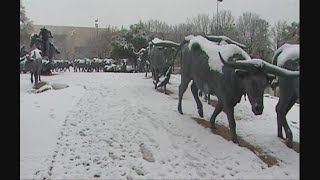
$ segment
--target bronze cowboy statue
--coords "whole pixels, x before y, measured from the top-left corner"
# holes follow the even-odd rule
[[[48,56],[49,52],[48,53],[49,47],[49,38],[52,39],[50,38],[54,38],[53,37],[50,30],[49,30],[44,27],[40,29],[39,37],[42,41],[41,42],[42,52],[44,52],[43,56]]]
[[[32,50],[33,46],[34,46],[43,52],[40,53],[44,60],[45,59],[49,60],[49,61],[51,65],[55,54],[60,54],[60,52],[51,41],[51,40],[53,37],[53,36],[50,30],[49,30],[44,27],[40,29],[39,35],[37,34],[32,34],[30,40],[30,47]],[[42,72],[45,73],[51,73],[51,68],[48,68],[47,72]]]

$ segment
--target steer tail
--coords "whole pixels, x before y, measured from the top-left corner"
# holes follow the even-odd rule
[[[171,74],[172,74],[172,66],[170,66],[165,75],[166,76],[164,80],[157,86],[158,88],[164,86],[169,82]]]
[[[156,87],[161,87],[166,85],[169,81],[172,73],[172,71],[175,61],[176,58],[178,53],[183,45],[184,45],[190,41],[184,40],[180,45],[178,49],[177,50],[171,65],[170,66],[166,72],[165,77],[166,75],[165,79]]]
[[[280,54],[281,54],[283,49],[281,48],[280,48],[276,50],[274,56],[272,58],[272,63],[273,65],[277,65],[278,58]]]
[[[276,88],[279,86],[279,80],[278,79],[274,79],[271,83],[271,87],[274,91],[275,89]]]
[[[174,57],[172,65],[174,65],[175,60],[178,54],[178,53],[183,45],[184,45],[189,42],[188,40],[184,40],[180,45],[176,52],[175,56]]]

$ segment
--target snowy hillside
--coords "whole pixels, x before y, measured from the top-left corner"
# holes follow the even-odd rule
[[[264,113],[260,116],[253,115],[249,101],[242,100],[235,108],[235,117],[237,125],[237,134],[248,144],[256,150],[251,150],[240,142],[240,146],[216,134],[212,133],[211,129],[204,127],[213,112],[214,107],[204,102],[204,118],[200,118],[190,88],[186,92],[183,98],[182,105],[184,116],[177,111],[178,99],[178,87],[180,83],[180,75],[172,75],[167,88],[173,94],[167,95],[154,89],[152,79],[144,77],[144,73],[127,74],[123,73],[82,73],[67,72],[52,76],[41,76],[42,81],[66,84],[70,87],[59,90],[49,90],[42,93],[33,93],[29,74],[20,74],[20,179],[27,179],[31,178],[40,179],[91,179],[95,178],[108,179],[299,179],[299,153],[287,147],[283,141],[277,137],[277,128],[275,107],[277,102],[277,97],[264,97]],[[299,128],[300,123],[299,114],[299,105],[295,104],[287,116],[288,122],[294,135],[294,142],[300,143]],[[217,123],[228,127],[226,115],[222,112],[217,118]],[[273,163],[269,163],[263,159],[271,158]]]

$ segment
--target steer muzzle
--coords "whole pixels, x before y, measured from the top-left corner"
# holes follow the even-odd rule
[[[252,105],[252,110],[255,115],[261,115],[263,112],[264,107],[263,104],[257,103],[253,106]]]

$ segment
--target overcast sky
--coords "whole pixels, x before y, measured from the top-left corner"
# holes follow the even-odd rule
[[[58,25],[71,26],[94,27],[94,20],[99,19],[99,27],[105,27],[108,25],[121,27],[121,25],[128,28],[130,24],[137,23],[139,20],[146,21],[150,19],[156,19],[164,21],[170,24],[174,24],[186,22],[187,17],[191,17],[201,13],[216,14],[217,8],[217,0],[21,0],[26,8],[27,15],[35,24],[44,25]],[[272,25],[279,20],[287,20],[288,22],[299,21],[300,9],[299,0],[223,0],[223,2],[219,2],[219,10],[230,10],[236,18],[244,12],[252,12],[256,13],[266,20]]]

